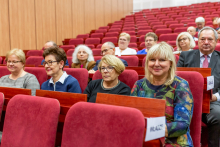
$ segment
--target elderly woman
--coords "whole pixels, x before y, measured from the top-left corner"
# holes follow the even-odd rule
[[[189,51],[193,50],[193,49],[195,46],[195,42],[192,36],[192,35],[187,32],[183,32],[179,34],[176,40],[177,51],[173,52],[173,54],[179,54],[183,51]]]
[[[131,95],[134,96],[149,98],[162,99],[166,100],[166,111],[165,115],[166,119],[165,133],[166,141],[166,145],[181,146],[185,146],[192,147],[193,143],[190,134],[189,128],[192,117],[193,111],[193,98],[187,81],[175,75],[176,65],[175,59],[172,52],[171,46],[170,46],[164,42],[162,42],[156,45],[155,45],[148,51],[148,55],[146,56],[145,69],[145,78],[142,79],[136,82],[131,92]]]
[[[203,17],[200,17],[196,18],[195,22],[197,27],[196,30],[196,32],[199,32],[205,25],[205,19]]]
[[[48,48],[44,51],[43,56],[45,60],[43,64],[43,65],[45,68],[48,76],[51,76],[51,78],[42,84],[41,89],[43,90],[60,91],[64,92],[81,93],[80,85],[76,79],[70,75],[67,74],[63,69],[65,65],[67,58],[64,50],[60,48],[54,46],[49,48]]]
[[[72,62],[73,62],[71,66],[73,68],[85,68],[89,71],[90,70],[95,66],[96,62],[94,60],[93,54],[91,49],[88,47],[84,45],[80,45],[76,47],[74,52],[72,56]]]
[[[40,89],[40,85],[35,75],[29,73],[25,71],[24,72],[24,68],[26,60],[24,52],[20,49],[13,49],[6,54],[6,61],[8,70],[12,73],[9,75],[4,76],[0,78],[0,86],[7,87],[23,88],[32,90],[32,95],[35,95],[36,91],[36,89]]]
[[[113,55],[105,55],[101,60],[99,64],[99,71],[100,71],[102,75],[102,79],[96,80],[91,81],[88,85],[84,92],[84,94],[87,94],[87,101],[90,102],[96,102],[96,98],[97,92],[104,93],[116,94],[125,95],[130,95],[130,91],[131,91],[130,87],[118,80],[118,76],[124,71],[125,67],[122,61],[118,58]]]
[[[119,37],[118,46],[120,47],[116,47],[115,50],[115,55],[121,56],[122,55],[136,55],[137,53],[135,49],[128,48],[128,46],[130,42],[130,35],[126,33],[121,33]]]

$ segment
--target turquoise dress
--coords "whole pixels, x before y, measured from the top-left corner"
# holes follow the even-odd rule
[[[193,110],[193,97],[192,95],[187,81],[177,76],[176,75],[172,84],[168,86],[163,85],[157,86],[153,85],[145,78],[142,79],[137,81],[134,86],[131,92],[131,96],[134,96],[150,98],[162,99],[166,100],[166,110],[165,114],[166,118],[166,123],[168,132],[168,136],[165,141],[165,143],[171,145],[175,147],[184,146],[193,147],[193,143],[190,134],[190,123],[192,118]]]

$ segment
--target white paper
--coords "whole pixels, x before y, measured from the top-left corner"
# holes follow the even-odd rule
[[[162,117],[148,118],[147,119],[147,129],[145,137],[145,141],[147,141],[157,139],[165,136],[165,116]]]
[[[214,76],[211,76],[207,77],[207,90],[213,89],[214,87]]]

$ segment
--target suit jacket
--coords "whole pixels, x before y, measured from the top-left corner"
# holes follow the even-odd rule
[[[191,51],[186,51],[181,53],[179,57],[178,64],[177,62],[177,67],[200,67],[200,51],[198,50],[195,50]],[[218,88],[220,88],[220,52],[214,50],[211,57],[209,65],[209,68],[211,68],[211,75],[215,76],[214,77],[214,85],[213,94],[218,92]],[[220,104],[219,101],[218,103]]]
[[[96,62],[94,61],[90,61],[89,63],[88,61],[87,70],[89,71],[90,70],[95,66]],[[81,68],[80,63],[72,63],[71,68]],[[86,64],[82,66],[84,67],[82,68],[85,68]]]

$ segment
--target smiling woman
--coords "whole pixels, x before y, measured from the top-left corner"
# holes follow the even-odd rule
[[[1,77],[0,82],[0,86],[7,87],[24,88],[33,90],[32,91],[32,95],[35,95],[36,91],[36,89],[40,89],[40,85],[35,75],[28,73],[24,71],[25,61],[25,56],[24,52],[20,49],[14,49],[10,51],[9,51],[6,56],[7,67],[8,69],[11,73],[12,74]]]
[[[187,146],[192,147],[193,145],[189,130],[189,128],[193,112],[193,98],[187,81],[175,75],[176,65],[175,59],[172,52],[172,47],[164,42],[155,45],[148,51],[148,55],[146,56],[145,71],[145,78],[142,79],[136,82],[131,92],[131,95],[140,97],[160,99],[166,99],[166,128],[165,126],[166,134],[166,145],[181,146]]]
[[[101,72],[102,76],[103,79],[95,80],[91,81],[88,85],[84,92],[84,94],[87,94],[87,101],[90,102],[96,102],[96,98],[97,92],[104,93],[116,94],[125,95],[130,95],[131,88],[122,82],[118,80],[118,76],[125,70],[125,67],[122,61],[118,58],[113,55],[105,55],[101,60],[99,64],[99,71]]]

